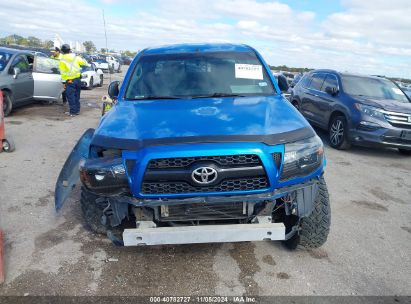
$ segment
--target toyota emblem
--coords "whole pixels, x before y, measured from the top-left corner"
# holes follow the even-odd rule
[[[193,181],[199,184],[200,184],[204,185],[213,183],[217,178],[218,177],[218,173],[217,172],[214,168],[210,167],[199,167],[192,172],[191,176]]]

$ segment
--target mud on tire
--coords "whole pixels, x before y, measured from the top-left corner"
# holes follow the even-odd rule
[[[301,230],[290,239],[284,242],[285,246],[290,249],[295,249],[299,245],[300,245],[308,249],[317,248],[323,245],[326,241],[329,233],[331,221],[331,212],[329,200],[329,196],[327,186],[323,176],[321,175],[318,186],[319,186],[317,196],[314,204],[314,208],[310,216],[301,219],[300,224]]]
[[[92,231],[96,233],[103,234],[107,234],[107,227],[101,223],[101,219],[103,215],[103,211],[107,206],[105,202],[101,203],[96,201],[100,196],[94,194],[88,191],[86,188],[82,187],[81,190],[81,207],[85,221],[88,227],[90,227]]]

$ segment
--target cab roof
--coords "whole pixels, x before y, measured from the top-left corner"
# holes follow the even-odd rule
[[[182,53],[205,52],[249,52],[254,50],[250,46],[241,44],[217,43],[210,43],[208,44],[184,44],[168,45],[151,48],[144,50],[144,55],[170,54],[175,53]]]

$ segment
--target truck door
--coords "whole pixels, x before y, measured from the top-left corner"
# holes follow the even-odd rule
[[[40,56],[35,56],[34,61],[33,73],[34,83],[34,92],[33,96],[35,100],[55,101],[59,100],[63,91],[63,85],[61,80],[61,76],[59,70],[59,64],[58,60],[51,58]]]
[[[13,97],[16,103],[24,103],[32,99],[33,95],[34,82],[33,79],[31,67],[27,59],[27,56],[23,54],[19,54],[14,58],[8,71],[9,76],[14,78],[10,83],[10,86],[12,91]]]

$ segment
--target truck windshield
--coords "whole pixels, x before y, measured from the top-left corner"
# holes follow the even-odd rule
[[[0,51],[0,71],[3,71],[7,65],[12,56],[12,54],[2,51]]]
[[[388,99],[395,100],[401,102],[408,103],[409,101],[403,92],[391,81],[386,79],[380,78],[380,79],[368,77],[352,76],[342,76],[342,82],[345,93],[352,95],[361,96],[380,99]]]
[[[138,62],[134,70],[126,90],[125,98],[131,100],[163,98],[195,98],[241,96],[270,95],[276,94],[272,83],[261,62],[253,52],[211,52],[209,53],[192,53],[149,55],[143,56]]]

